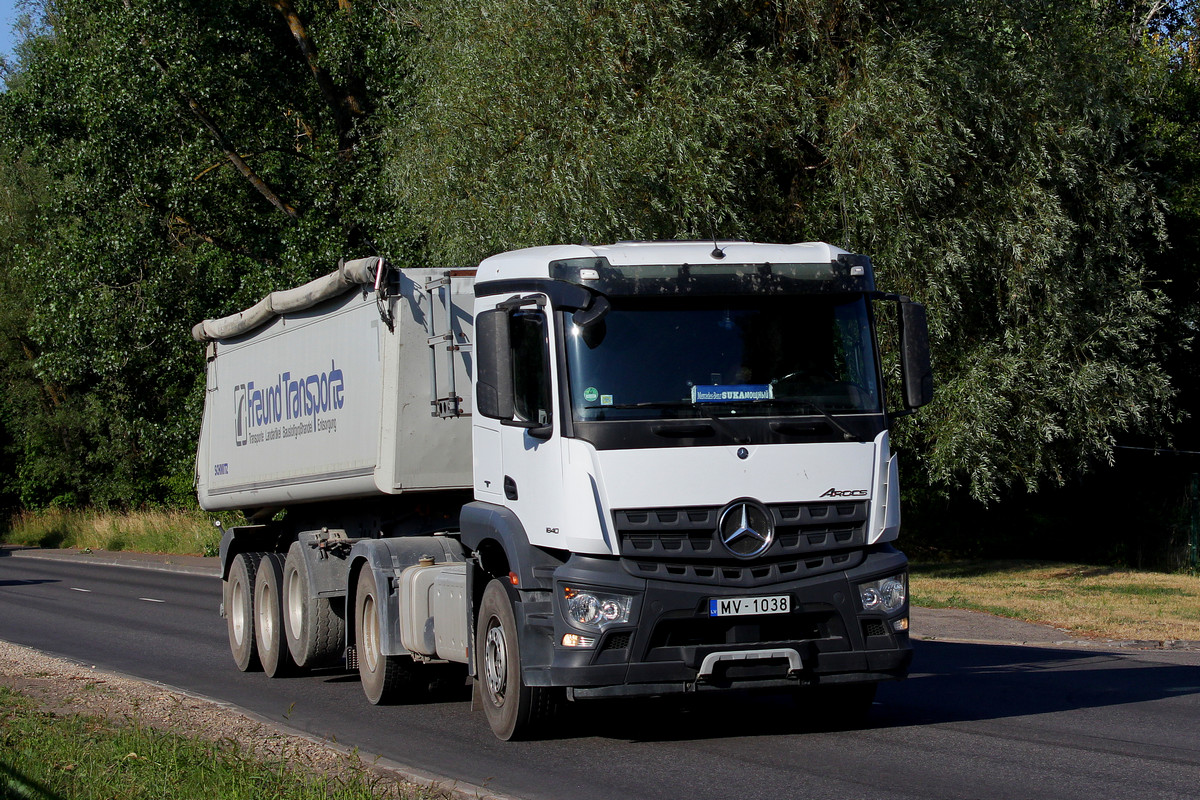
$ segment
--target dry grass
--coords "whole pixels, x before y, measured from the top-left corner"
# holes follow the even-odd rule
[[[1031,562],[954,562],[945,564],[913,564],[910,579],[913,604],[931,607],[950,607],[983,611],[1017,619],[1047,624],[1087,637],[1142,640],[1181,640],[1200,641],[1200,576],[1138,572],[1119,568]]]
[[[50,510],[22,513],[13,519],[2,540],[11,544],[117,551],[126,550],[139,552],[190,555],[214,555],[220,540],[220,531],[213,526],[210,517],[200,512],[168,511],[146,511],[122,514],[93,511]]]

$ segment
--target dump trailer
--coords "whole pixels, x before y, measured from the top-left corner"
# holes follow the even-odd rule
[[[795,691],[807,707],[850,717],[865,712],[880,681],[905,677],[910,661],[907,560],[894,545],[900,526],[897,462],[889,447],[890,421],[930,401],[933,387],[924,308],[908,298],[876,291],[871,260],[825,243],[669,242],[544,246],[490,256],[474,269],[393,268],[381,258],[358,259],[305,286],[272,294],[250,310],[195,325],[193,336],[207,346],[207,393],[197,459],[197,492],[204,510],[242,510],[248,524],[226,529],[222,540],[223,614],[236,666],[274,676],[322,666],[356,669],[371,703],[401,702],[444,676],[471,676],[491,727],[501,740],[528,735],[572,700],[734,690]],[[886,394],[875,323],[883,305],[899,361],[898,385]]]

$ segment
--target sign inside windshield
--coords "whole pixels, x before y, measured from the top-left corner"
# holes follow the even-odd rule
[[[711,403],[744,402],[770,400],[774,397],[772,385],[767,384],[747,384],[743,385],[717,385],[693,386],[691,390],[691,398],[693,403]]]

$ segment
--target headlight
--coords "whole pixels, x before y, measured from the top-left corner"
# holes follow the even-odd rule
[[[633,598],[627,595],[619,595],[569,587],[563,587],[564,598],[568,616],[574,622],[579,625],[597,629],[609,623],[625,623],[629,621]]]
[[[907,598],[907,573],[901,573],[897,575],[859,585],[860,599],[864,611],[882,611],[888,613],[896,611],[903,607]]]

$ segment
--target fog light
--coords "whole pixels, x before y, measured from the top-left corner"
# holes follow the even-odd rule
[[[568,633],[563,635],[562,645],[566,647],[577,648],[587,648],[594,647],[596,642],[595,638],[572,633]]]
[[[908,630],[909,626],[909,619],[906,617],[902,617],[892,622],[892,627],[895,632],[903,632]]]

